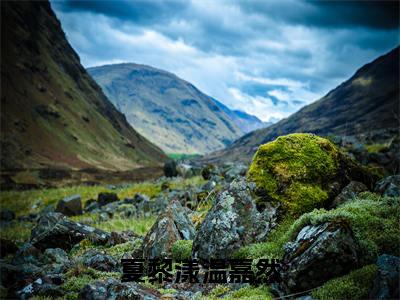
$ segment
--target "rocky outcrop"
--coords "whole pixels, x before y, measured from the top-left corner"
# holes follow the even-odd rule
[[[375,193],[376,192],[384,196],[393,197],[399,197],[400,195],[400,175],[395,175],[384,178],[376,183],[375,189]]]
[[[314,209],[329,206],[335,197],[351,180],[362,181],[369,184],[373,181],[373,177],[365,171],[362,167],[340,152],[338,148],[330,141],[312,134],[299,133],[281,136],[274,141],[260,146],[255,155],[247,175],[248,179],[255,182],[257,187],[257,194],[261,197],[257,204],[272,203],[278,203],[282,204],[284,211],[294,216],[299,216]]]
[[[386,299],[399,299],[399,285],[400,263],[400,258],[386,254],[379,257],[377,261],[378,271],[371,290],[369,296],[370,299],[377,299],[381,300]]]
[[[108,242],[109,233],[103,231],[95,228],[72,221],[68,219],[60,213],[49,213],[42,216],[39,220],[37,225],[32,229],[30,241],[33,246],[43,250],[49,248],[71,249],[75,244],[86,238],[90,239],[95,242],[100,244]]]
[[[143,254],[145,258],[156,258],[167,257],[171,252],[172,245],[178,240],[192,240],[195,235],[194,225],[187,215],[186,211],[178,201],[173,201],[168,207],[165,213],[159,216],[155,223],[145,237],[143,244]]]
[[[366,191],[368,191],[368,189],[366,185],[360,182],[355,181],[351,181],[347,186],[343,188],[339,195],[335,197],[335,198],[331,205],[331,208],[334,208],[346,202],[347,201],[354,199],[359,193]]]
[[[80,215],[82,214],[82,207],[81,196],[79,195],[72,195],[74,196],[67,197],[59,201],[55,210],[55,211],[63,214],[67,216],[71,216]]]
[[[214,258],[227,258],[235,250],[246,244],[263,241],[274,226],[276,221],[276,210],[272,207],[265,209],[263,213],[258,212],[252,196],[255,186],[242,178],[231,183],[228,189],[217,195],[214,205],[207,214],[196,235],[193,245],[193,249],[192,256],[204,260],[208,260]]]
[[[334,222],[328,222],[318,225],[309,225],[302,228],[293,242],[290,242],[285,245],[285,253],[283,261],[283,269],[281,272],[281,286],[285,292],[299,292],[311,289],[319,286],[330,279],[343,275],[356,268],[359,261],[359,248],[352,231],[346,223]]]
[[[93,282],[87,285],[81,290],[79,294],[78,299],[87,300],[95,300],[118,299],[124,300],[133,299],[138,299],[155,300],[160,298],[161,294],[157,290],[144,287],[132,282],[122,283],[112,278],[106,280]]]

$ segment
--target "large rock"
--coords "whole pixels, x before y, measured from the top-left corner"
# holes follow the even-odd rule
[[[109,193],[105,192],[103,193],[99,193],[98,196],[98,201],[97,199],[98,204],[100,207],[104,206],[113,202],[119,201],[117,194],[113,193]]]
[[[63,214],[67,216],[71,216],[80,215],[82,214],[82,207],[81,196],[79,195],[72,195],[74,196],[67,197],[59,201],[55,210],[55,211]]]
[[[386,254],[379,257],[377,261],[378,271],[371,291],[369,297],[371,299],[377,299],[381,300],[386,299],[399,299],[399,286],[400,264],[400,258]]]
[[[395,175],[384,178],[376,183],[375,190],[375,192],[377,192],[384,196],[393,197],[399,197],[400,195],[400,175]]]
[[[263,241],[271,230],[275,225],[276,217],[276,210],[272,208],[265,209],[263,213],[259,213],[256,208],[252,195],[254,188],[254,184],[249,184],[242,178],[231,183],[228,189],[218,195],[213,206],[207,214],[196,235],[193,245],[193,256],[202,260],[208,260],[214,258],[227,258],[235,250],[247,244]]]
[[[332,202],[331,207],[334,208],[348,201],[353,199],[360,193],[365,191],[369,191],[366,185],[360,182],[355,181],[351,181],[340,193],[339,195],[335,197],[334,201]]]
[[[106,280],[93,282],[83,287],[79,294],[78,299],[87,300],[96,300],[117,299],[121,300],[138,299],[153,300],[160,299],[161,295],[157,290],[148,288],[137,284],[133,282],[127,282],[123,283],[111,278]]]
[[[177,165],[175,161],[173,160],[168,160],[164,165],[164,175],[167,177],[175,177],[178,175],[177,168],[176,170]]]
[[[248,179],[256,183],[258,193],[260,197],[259,204],[267,202],[277,202],[282,204],[285,210],[290,214],[297,216],[317,208],[327,206],[351,180],[360,181],[370,186],[374,180],[364,169],[339,151],[335,145],[328,140],[312,134],[290,134],[285,136],[281,136],[274,141],[260,146],[255,155],[248,172]]]
[[[167,210],[163,214],[159,216],[155,223],[145,237],[143,244],[143,253],[145,258],[149,258],[168,257],[171,252],[172,244],[178,240],[192,240],[195,235],[195,231],[194,226],[186,211],[178,201],[173,201],[167,208]]]
[[[283,269],[281,272],[281,286],[287,292],[298,292],[308,290],[319,286],[330,279],[343,275],[354,269],[358,266],[359,258],[359,248],[352,231],[346,223],[334,222],[329,222],[314,226],[309,225],[302,228],[293,242],[290,242],[285,245],[285,253],[283,261]]]
[[[86,238],[90,239],[95,242],[101,244],[106,243],[110,235],[110,234],[101,230],[69,220],[69,219],[59,213],[48,213],[40,218],[37,225],[32,229],[30,241],[33,246],[42,250],[49,248],[71,249],[75,244]]]
[[[194,167],[188,164],[183,163],[179,163],[176,167],[176,168],[178,175],[184,178],[189,178],[197,175],[200,174],[201,170]]]
[[[82,260],[84,265],[88,267],[90,267],[97,270],[106,272],[117,271],[117,267],[118,263],[113,257],[107,254],[102,253],[94,249],[89,250],[83,254]]]

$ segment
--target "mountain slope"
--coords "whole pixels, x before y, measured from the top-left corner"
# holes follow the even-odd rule
[[[62,168],[73,169],[94,168],[110,170],[125,170],[143,166],[158,164],[167,158],[163,152],[132,129],[124,117],[108,100],[97,85],[80,64],[79,58],[67,41],[59,23],[48,2],[3,2],[1,4],[1,19],[2,25],[1,40],[2,44],[1,63],[1,164],[2,170],[21,168]]]
[[[235,123],[241,130],[244,134],[258,129],[267,127],[271,125],[273,123],[269,122],[264,122],[259,119],[255,116],[248,114],[245,112],[238,110],[232,110],[220,102],[215,99],[213,99],[220,109],[226,113]]]
[[[120,64],[89,68],[89,72],[102,88],[104,92],[120,111],[126,115],[129,122],[143,135],[169,153],[207,153],[224,147],[244,133],[217,103],[211,98],[204,94],[191,84],[168,72],[147,66],[130,63],[128,64]]]
[[[250,161],[259,145],[272,140],[281,135],[298,132],[309,132],[324,136],[333,135],[354,135],[367,137],[373,135],[378,136],[385,132],[391,131],[399,134],[399,108],[400,104],[399,95],[399,46],[391,51],[359,69],[351,78],[343,83],[319,100],[303,108],[296,113],[267,128],[254,131],[239,139],[226,149],[211,154],[206,158],[212,161],[227,160],[235,161],[237,160]]]

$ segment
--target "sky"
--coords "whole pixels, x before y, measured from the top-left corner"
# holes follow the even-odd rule
[[[222,102],[232,109],[238,109],[254,115],[265,121],[275,121],[288,116],[305,105],[317,100],[339,84],[352,76],[358,68],[399,45],[399,2],[349,1],[257,0],[178,0],[84,1],[52,0],[51,5],[60,21],[67,38],[80,57],[82,64],[87,67],[126,62],[131,62],[148,65],[171,72],[194,85],[205,93]]]

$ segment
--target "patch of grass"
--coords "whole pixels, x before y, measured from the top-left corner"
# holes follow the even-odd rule
[[[6,226],[2,227],[0,231],[0,236],[1,238],[13,241],[18,244],[22,244],[27,241],[30,238],[31,230],[34,225],[34,224],[30,222],[15,221],[8,226]]]
[[[150,217],[127,218],[113,218],[107,221],[93,224],[94,227],[101,229],[108,232],[114,231],[118,232],[130,230],[139,235],[145,235],[155,222],[157,218],[156,216],[148,216]]]
[[[230,300],[234,299],[257,300],[272,300],[273,298],[270,293],[268,287],[264,286],[255,287],[251,286],[244,287],[240,289],[235,291],[229,292],[229,287],[219,285],[211,291],[209,295],[201,297],[200,300],[216,300],[221,299]]]
[[[193,158],[199,156],[199,154],[193,154],[177,153],[168,153],[167,156],[172,159],[175,160],[188,159]]]
[[[367,145],[365,147],[369,153],[378,153],[382,151],[387,150],[388,148],[387,144],[384,144],[377,143],[373,144]]]
[[[313,299],[323,300],[340,299],[352,299],[356,300],[367,299],[370,287],[371,287],[377,271],[377,266],[373,264],[364,266],[365,267],[354,271],[344,276],[337,278],[331,280],[327,282],[322,286],[312,292]]]
[[[172,254],[172,258],[176,261],[184,260],[186,259],[190,259],[192,250],[193,241],[191,240],[177,240],[172,246],[171,250]]]

